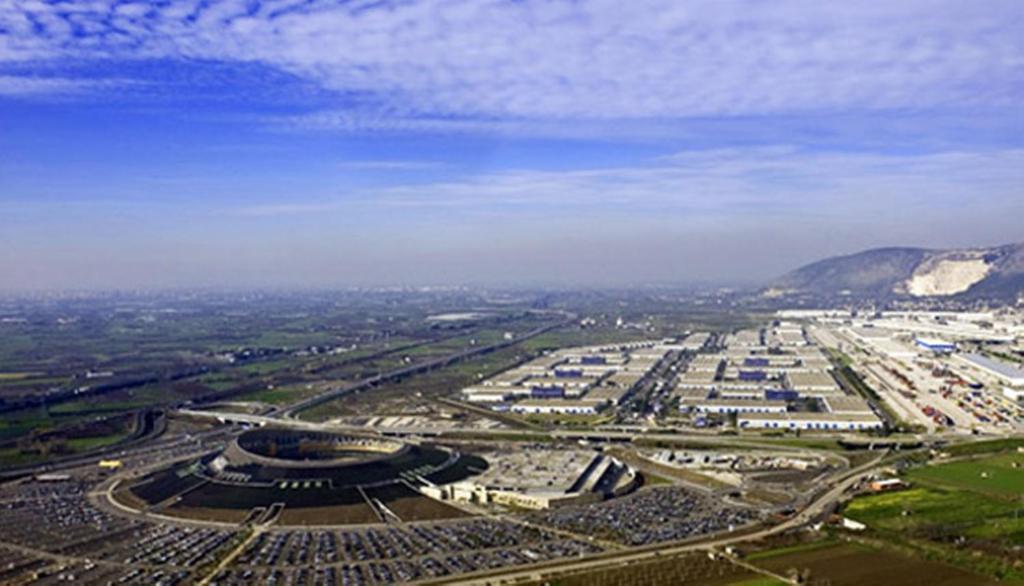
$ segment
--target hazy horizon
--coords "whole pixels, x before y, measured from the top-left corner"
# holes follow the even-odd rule
[[[794,0],[775,3],[638,1],[627,6],[614,2],[172,2],[14,2],[0,9],[0,290],[174,288],[178,287],[311,288],[429,284],[615,286],[635,284],[758,283],[820,258],[883,246],[964,247],[1024,241],[1024,123],[1019,94],[1024,71],[1023,4],[903,1],[895,5],[831,5]]]

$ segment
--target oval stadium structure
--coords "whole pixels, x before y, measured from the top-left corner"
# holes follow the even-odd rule
[[[262,428],[241,433],[220,452],[155,470],[113,492],[117,504],[143,512],[206,521],[238,522],[242,521],[265,522],[274,518],[279,525],[332,525],[434,519],[465,515],[461,510],[422,495],[419,488],[463,480],[488,468],[484,459],[435,445],[402,442],[384,438],[286,429]]]

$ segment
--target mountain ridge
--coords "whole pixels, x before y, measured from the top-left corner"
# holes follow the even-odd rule
[[[996,246],[946,249],[895,246],[874,248],[850,254],[829,257],[804,265],[772,281],[761,293],[769,297],[782,297],[794,295],[851,296],[885,299],[898,298],[951,298],[955,299],[984,298],[1015,300],[1024,295],[1024,242]]]

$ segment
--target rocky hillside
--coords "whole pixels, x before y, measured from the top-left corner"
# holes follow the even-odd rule
[[[763,293],[767,296],[810,295],[834,296],[839,295],[880,298],[981,297],[1014,301],[1024,294],[1024,243],[994,247],[944,250],[913,248],[878,248],[850,255],[829,258],[804,266],[776,280]]]

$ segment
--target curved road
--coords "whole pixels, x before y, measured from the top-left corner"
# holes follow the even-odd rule
[[[848,471],[835,485],[794,516],[777,525],[741,535],[726,535],[699,541],[672,545],[660,545],[622,551],[622,553],[604,554],[594,559],[566,562],[556,562],[549,565],[473,573],[423,581],[417,583],[430,585],[453,584],[480,586],[493,586],[531,580],[540,580],[554,575],[588,571],[604,567],[614,566],[697,551],[704,551],[743,542],[759,540],[812,522],[833,507],[847,490],[885,464],[884,456]]]

